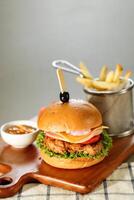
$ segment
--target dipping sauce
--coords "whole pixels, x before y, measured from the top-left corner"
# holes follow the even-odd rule
[[[37,129],[27,125],[13,125],[11,126],[6,128],[5,131],[6,132],[10,134],[26,134],[34,132],[34,131]]]

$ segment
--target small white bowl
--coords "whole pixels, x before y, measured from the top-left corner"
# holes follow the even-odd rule
[[[0,130],[1,132],[1,136],[6,143],[16,148],[24,148],[28,146],[33,143],[36,138],[36,137],[38,133],[38,131],[36,123],[32,121],[23,120],[20,120],[16,121],[12,121],[7,123],[3,125],[2,125]],[[31,133],[23,134],[11,134],[4,131],[9,127],[13,125],[26,125],[30,126],[34,128],[36,128],[36,130]]]

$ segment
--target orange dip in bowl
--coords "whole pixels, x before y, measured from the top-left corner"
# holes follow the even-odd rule
[[[33,126],[25,125],[12,125],[8,127],[5,129],[5,133],[6,132],[10,134],[26,134],[34,132],[36,129],[36,128],[31,127]]]

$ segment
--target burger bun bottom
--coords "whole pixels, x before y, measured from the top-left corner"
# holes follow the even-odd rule
[[[105,157],[98,158],[94,159],[88,158],[75,158],[73,159],[65,158],[51,157],[45,153],[41,151],[40,152],[41,156],[44,161],[48,164],[54,167],[66,169],[77,169],[89,167],[98,163],[102,161]]]

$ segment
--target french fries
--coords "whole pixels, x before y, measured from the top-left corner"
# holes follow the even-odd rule
[[[125,87],[128,79],[131,75],[132,73],[131,71],[127,71],[125,75],[123,76],[122,77],[123,69],[122,65],[118,64],[116,65],[116,69],[114,70],[108,71],[108,68],[105,64],[102,68],[100,72],[99,77],[98,79],[94,79],[88,70],[86,66],[82,63],[80,63],[80,69],[81,71],[84,75],[84,77],[77,76],[76,80],[85,87],[101,91],[110,90],[120,90]]]
[[[119,84],[115,83],[111,82],[113,83],[109,82],[111,83],[104,81],[100,81],[94,80],[92,84],[93,85],[95,89],[102,90],[110,90],[115,89],[118,85]]]
[[[79,66],[81,71],[84,75],[86,78],[92,79],[92,76],[86,66],[81,62]]]
[[[99,78],[100,81],[105,81],[107,73],[107,69],[108,70],[106,65],[104,65],[101,70]]]
[[[124,77],[125,80],[129,80],[128,79],[132,74],[132,72],[131,71],[127,71]]]
[[[92,80],[91,80],[88,78],[83,78],[78,76],[76,79],[78,82],[85,86],[89,88],[92,87]]]
[[[110,71],[107,75],[105,81],[109,83],[112,82],[113,82],[114,76],[114,71]]]
[[[121,65],[119,64],[117,64],[116,67],[115,74],[114,75],[113,82],[118,82],[123,71],[123,69]]]

